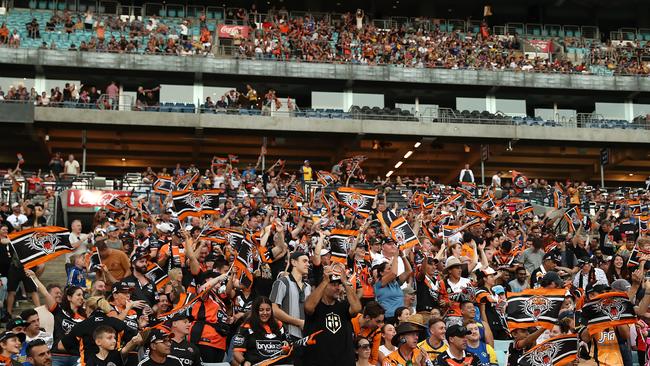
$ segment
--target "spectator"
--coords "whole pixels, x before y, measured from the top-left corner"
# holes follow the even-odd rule
[[[95,243],[101,262],[99,266],[100,274],[105,275],[109,283],[113,283],[117,281],[120,281],[131,274],[129,259],[125,253],[119,250],[109,248],[106,243],[106,237],[95,237]]]
[[[0,334],[0,359],[5,365],[18,366],[22,366],[22,364],[14,359],[19,353],[22,344],[25,340],[25,333],[15,333],[11,331],[6,331],[1,333]]]
[[[419,349],[425,352],[427,357],[430,362],[435,362],[440,355],[446,351],[448,347],[445,341],[446,324],[442,318],[433,317],[428,320],[429,338],[426,339],[418,344]]]
[[[0,26],[0,45],[7,44],[9,40],[9,30],[6,24],[6,23],[3,22]]]
[[[527,272],[524,267],[518,267],[516,270],[516,275],[515,279],[511,280],[508,284],[512,292],[517,293],[530,288]]]
[[[42,340],[38,339],[28,343],[26,349],[27,360],[31,365],[36,366],[52,366],[52,357],[49,346]]]
[[[240,327],[238,332],[233,339],[234,351],[233,359],[242,366],[244,363],[257,364],[271,358],[268,356],[277,353],[281,351],[285,337],[281,322],[277,321],[273,315],[272,305],[269,299],[263,296],[258,298],[253,302],[249,319]],[[264,351],[255,345],[263,341],[266,345]]]
[[[461,170],[459,177],[459,182],[463,183],[473,183],[475,182],[474,175],[468,164],[465,164],[464,169]]]
[[[40,318],[38,313],[33,309],[26,309],[21,312],[20,316],[27,324],[24,330],[26,337],[26,344],[34,340],[39,339],[45,341],[47,345],[51,348],[53,344],[53,339],[52,334],[45,332],[40,326]]]
[[[290,271],[288,275],[280,277],[274,282],[270,297],[273,304],[273,313],[284,325],[288,340],[294,341],[302,337],[302,330],[305,325],[305,314],[304,303],[311,293],[311,288],[309,284],[303,282],[303,276],[307,275],[308,271],[309,258],[305,253],[297,251],[291,254],[290,259]]]
[[[361,304],[346,275],[344,265],[334,266],[324,267],[323,279],[317,288],[307,298],[304,305],[304,310],[306,315],[305,326],[305,333],[310,334],[320,331],[318,343],[311,347],[306,348],[304,358],[305,363],[311,365],[331,365],[337,363],[344,365],[351,365],[354,361],[354,355],[351,320],[361,309]],[[341,291],[341,285],[345,288],[346,300],[338,301]],[[330,351],[334,349],[338,351],[335,353]]]
[[[70,258],[69,269],[67,275],[67,285],[71,285],[79,287],[83,289],[87,288],[86,287],[87,275],[85,268],[85,260],[84,256],[80,255],[72,255]]]
[[[79,162],[75,159],[73,154],[69,154],[68,159],[65,163],[64,166],[64,173],[65,175],[74,177],[79,175],[81,173],[80,168]]]

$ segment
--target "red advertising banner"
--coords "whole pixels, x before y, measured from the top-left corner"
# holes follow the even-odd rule
[[[218,37],[221,38],[231,39],[238,35],[244,38],[247,38],[249,34],[250,28],[249,26],[231,25],[219,24],[217,29],[218,33]]]
[[[552,51],[552,43],[551,41],[543,40],[530,40],[528,41],[534,50],[533,52],[547,53]]]
[[[130,191],[106,190],[80,190],[72,189],[68,191],[68,201],[67,203],[68,207],[100,207],[105,205],[115,197],[128,196],[132,195]]]

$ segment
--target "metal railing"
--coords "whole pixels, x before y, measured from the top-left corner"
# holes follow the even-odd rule
[[[60,108],[94,110],[166,113],[233,115],[251,117],[265,117],[373,121],[390,121],[416,123],[468,124],[508,126],[518,127],[557,128],[613,129],[642,130],[650,130],[650,121],[636,119],[631,122],[620,120],[610,120],[595,114],[579,113],[576,120],[563,118],[556,120],[546,120],[538,117],[520,116],[510,116],[500,112],[495,113],[459,111],[448,108],[429,109],[423,113],[418,112],[412,113],[406,111],[398,112],[394,110],[379,113],[357,109],[348,110],[300,108],[290,111],[285,109],[277,110],[265,107],[261,109],[240,107],[207,107],[201,104],[197,105],[190,103],[162,103],[155,105],[134,105],[131,101],[111,104],[105,96],[102,101],[95,104],[70,101],[59,103],[51,103],[46,106],[36,105],[35,100],[7,100],[0,103],[31,103],[40,108]]]

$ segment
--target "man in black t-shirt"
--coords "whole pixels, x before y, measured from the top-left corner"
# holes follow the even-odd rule
[[[153,328],[148,337],[147,342],[149,349],[149,356],[142,359],[138,365],[139,366],[182,366],[182,362],[176,357],[170,355],[172,341],[169,333],[166,333],[159,329]]]
[[[202,364],[199,350],[197,346],[189,342],[187,338],[190,333],[191,323],[187,314],[184,313],[177,314],[169,320],[168,324],[171,331],[171,356],[177,357],[184,366],[201,366]]]
[[[303,362],[304,366],[321,365],[327,365],[348,366],[355,365],[355,355],[353,347],[353,329],[351,320],[362,308],[354,290],[348,282],[344,266],[339,263],[323,268],[324,273],[323,279],[319,285],[306,300],[304,306],[306,316],[304,334],[308,336],[320,331],[315,338],[315,344],[306,347]],[[341,291],[341,285],[345,288],[346,300],[338,301],[337,298]]]
[[[140,300],[145,301],[151,308],[158,300],[158,298],[155,286],[146,275],[148,269],[149,251],[148,247],[138,247],[130,258],[132,274],[122,279],[122,282],[128,283],[129,286],[134,289],[134,291],[131,296],[131,301]]]

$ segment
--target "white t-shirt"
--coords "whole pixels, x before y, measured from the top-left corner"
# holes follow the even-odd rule
[[[68,161],[65,162],[64,170],[65,174],[76,175],[78,174],[79,169],[80,165],[79,165],[78,161],[74,160],[72,162],[68,160]]]
[[[71,232],[69,235],[69,243],[75,243],[81,240],[81,242],[77,248],[72,252],[66,255],[66,263],[72,255],[78,255],[86,253],[88,250],[87,248],[89,235],[87,234],[81,233],[77,235]]]
[[[15,229],[19,229],[22,225],[26,223],[28,219],[27,218],[24,214],[20,214],[16,216],[17,215],[13,214],[9,216],[8,215],[7,220]]]
[[[471,284],[471,281],[467,278],[461,277],[457,283],[452,283],[451,280],[446,281],[450,286],[451,291],[454,293],[460,292],[463,289],[467,287]]]
[[[494,174],[492,178],[492,186],[497,187],[501,187],[501,179],[498,175]]]

